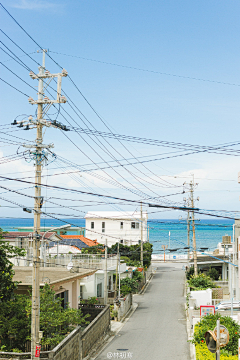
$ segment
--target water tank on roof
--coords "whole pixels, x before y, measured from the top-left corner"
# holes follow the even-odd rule
[[[231,236],[226,235],[222,237],[222,243],[225,244],[230,244],[231,242]]]

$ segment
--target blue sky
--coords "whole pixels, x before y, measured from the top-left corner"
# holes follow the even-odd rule
[[[239,17],[240,4],[236,1],[145,1],[119,0],[109,1],[101,0],[67,1],[3,0],[2,3],[25,29],[41,46],[50,50],[50,55],[67,70],[86,98],[116,133],[191,144],[210,145],[237,141],[240,106]],[[200,199],[199,206],[205,208],[239,210],[239,186],[237,182],[237,174],[240,169],[238,158],[212,154],[196,154],[190,156],[159,161],[147,165],[156,176],[165,175],[176,185],[181,185],[193,172],[200,183],[197,190]],[[28,103],[27,99],[1,82],[2,103],[1,108],[1,124],[10,123],[18,114],[33,113],[33,108]],[[4,32],[28,53],[35,52],[31,56],[40,63],[41,55],[36,53],[38,48],[11,19],[4,10],[0,9],[1,27]],[[89,162],[63,135],[51,129],[46,131],[45,142],[54,141],[56,153],[66,157],[70,160],[79,164],[85,164]],[[67,78],[63,78],[63,88],[95,127],[100,130],[107,131]],[[174,150],[126,143],[135,156],[157,154]],[[29,78],[28,73],[2,52],[1,61],[34,87],[38,84]],[[2,78],[33,97],[35,93],[2,66],[1,71]],[[71,138],[96,162],[101,160],[79,137],[71,133]],[[95,181],[92,185],[95,192],[108,191],[115,195],[117,190]],[[17,49],[1,33],[1,41],[19,56],[23,54]],[[126,181],[138,187],[143,186],[126,172],[121,174]],[[131,157],[118,143],[110,142],[122,156]],[[4,155],[13,154],[17,149],[11,146],[0,148]],[[153,187],[162,196],[176,191],[171,189]],[[46,67],[52,72],[60,71],[48,57]],[[85,188],[59,177],[56,183]],[[37,66],[26,57],[21,57],[23,61],[36,72]],[[166,212],[154,217],[178,217],[179,214]],[[35,135],[34,130],[27,134],[21,132],[21,136],[32,140]],[[127,197],[129,193],[118,189],[117,194]],[[122,182],[121,175],[111,172],[112,176]],[[181,201],[183,196],[172,197],[172,201]],[[23,165],[30,169],[31,165],[22,161],[18,169]],[[8,164],[0,172],[11,172]],[[136,176],[140,176],[136,169],[132,169]],[[93,147],[97,150],[96,144],[92,140]],[[99,209],[110,210],[107,206]],[[212,81],[194,80],[194,78]],[[78,118],[80,126],[84,126]]]

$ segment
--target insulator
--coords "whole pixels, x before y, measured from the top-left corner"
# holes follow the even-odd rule
[[[61,102],[65,103],[66,101],[67,103],[67,100],[65,96],[61,96]]]
[[[24,129],[25,130],[30,130],[28,123]]]
[[[12,124],[11,122],[11,125],[17,125],[18,123],[15,118]]]

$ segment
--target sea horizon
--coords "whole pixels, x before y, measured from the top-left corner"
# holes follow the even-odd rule
[[[187,247],[187,225],[186,221],[175,219],[148,219],[149,233],[149,242],[153,244],[153,254],[162,254],[162,245],[167,245],[172,251],[177,249],[176,254],[183,254],[187,252],[187,250],[182,248]],[[216,249],[218,243],[223,241],[221,236],[230,235],[232,239],[233,225],[235,221],[226,219],[203,219],[196,221],[196,239],[197,249],[204,248],[208,248],[210,252]],[[0,218],[0,227],[5,231],[17,231],[18,228],[23,227],[33,227],[33,219],[23,218]],[[64,218],[60,219],[41,218],[41,227],[45,228],[46,227],[57,227],[66,224],[70,224],[73,226],[85,227],[85,219],[81,218],[73,219],[75,218],[69,219]],[[192,246],[192,235],[190,232],[190,246]]]

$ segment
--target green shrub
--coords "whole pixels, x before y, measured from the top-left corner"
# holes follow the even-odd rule
[[[130,293],[131,293],[131,287],[127,285],[122,285],[120,290],[122,295],[125,296]]]
[[[210,268],[207,273],[208,276],[213,280],[218,280],[219,278],[219,271],[218,273],[217,269],[213,268]]]
[[[198,344],[196,346],[196,360],[215,360],[217,356],[209,351],[205,342],[204,340],[204,343]],[[221,352],[221,360],[238,360],[238,355],[232,355],[228,354],[224,347],[220,352]]]
[[[194,276],[194,268],[192,265],[186,272],[186,277],[188,281],[193,274]]]
[[[130,293],[136,293],[138,289],[138,283],[135,279],[127,278],[123,278],[125,279],[121,279],[120,283],[121,291],[122,293],[122,289],[124,285],[128,286],[130,289]]]
[[[190,288],[190,290],[205,290],[209,288],[216,288],[217,286],[211,279],[210,277],[204,274],[201,273],[196,276],[194,275],[190,276],[190,279],[188,280],[187,281]]]
[[[233,354],[237,354],[238,352],[238,340],[240,331],[240,327],[231,317],[227,316],[222,316],[218,313],[214,314],[216,315],[208,315],[203,317],[198,324],[195,325],[194,334],[194,336],[192,342],[196,344],[200,344],[205,342],[204,334],[209,330],[213,330],[215,329],[217,320],[220,319],[220,324],[225,326],[228,329],[229,333],[229,343],[224,348],[224,352],[228,351],[231,355]]]
[[[144,277],[142,273],[142,272],[136,270],[136,271],[133,272],[133,279],[139,282],[142,281],[142,280]]]
[[[126,256],[122,256],[121,255],[120,260],[124,260],[125,263],[128,263],[130,260],[130,258]]]

